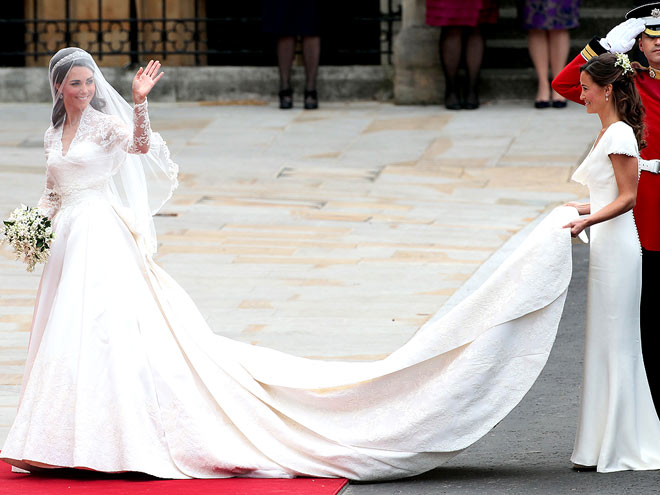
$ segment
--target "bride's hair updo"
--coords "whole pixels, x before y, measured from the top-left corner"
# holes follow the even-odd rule
[[[63,63],[54,68],[58,62],[63,58],[79,49],[74,48],[67,48],[60,51],[50,59],[49,67],[50,81],[53,87],[53,93],[57,95],[57,87],[63,83],[67,75],[72,68],[76,66],[88,67],[93,73],[95,69],[94,63],[86,57],[78,58]],[[62,99],[56,98],[53,108],[51,118],[53,126],[57,127],[63,123],[66,113],[65,107]],[[98,97],[96,91],[89,104],[95,109],[100,110],[105,106],[105,101]]]
[[[619,118],[630,126],[633,130],[640,150],[647,145],[644,138],[645,131],[644,120],[645,111],[634,81],[636,71],[629,65],[624,68],[620,62],[617,66],[618,54],[606,53],[591,59],[580,68],[580,72],[586,72],[598,86],[604,87],[612,83],[612,98]]]

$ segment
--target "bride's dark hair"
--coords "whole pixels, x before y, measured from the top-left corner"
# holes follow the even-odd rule
[[[619,65],[615,65],[617,61],[617,55],[612,53],[606,53],[590,59],[579,71],[588,73],[596,85],[604,87],[612,83],[612,98],[619,118],[633,129],[639,149],[646,148],[644,119],[645,113],[641,100],[634,81],[635,75],[635,70],[631,68],[626,71]]]
[[[51,74],[51,82],[55,92],[58,86],[62,84],[66,76],[74,66],[80,66],[89,68],[93,73],[95,69],[94,65],[88,58],[77,58],[71,61],[62,63],[53,70],[58,61],[64,57],[74,52],[77,49],[65,49],[58,52],[51,60],[49,66],[49,74]],[[51,120],[54,127],[57,127],[63,123],[66,113],[65,107],[62,99],[57,98],[53,106]],[[105,105],[105,101],[98,96],[96,91],[89,105],[98,110],[102,110]]]

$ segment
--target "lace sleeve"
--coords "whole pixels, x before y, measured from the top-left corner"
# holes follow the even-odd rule
[[[61,198],[55,189],[55,182],[48,168],[46,169],[46,182],[44,190],[36,206],[47,216],[52,219],[59,209],[61,205]],[[49,154],[53,147],[53,129],[51,125],[44,135],[44,151],[47,163],[49,158]]]
[[[103,142],[107,149],[118,147],[128,153],[137,154],[143,154],[149,151],[151,136],[151,130],[148,112],[147,99],[143,103],[134,105],[133,116],[133,129],[115,117],[112,117],[105,121],[107,135]]]
[[[125,149],[129,153],[147,153],[149,149],[151,134],[150,122],[149,120],[147,98],[143,103],[134,105],[134,125],[132,138]]]
[[[47,170],[46,184],[41,197],[38,202],[37,207],[42,211],[44,215],[51,219],[55,216],[61,205],[61,197],[56,191],[54,182],[49,172]]]

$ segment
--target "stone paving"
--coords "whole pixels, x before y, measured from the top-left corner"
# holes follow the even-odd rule
[[[409,107],[370,102],[324,104],[319,111],[281,111],[271,105],[151,104],[152,126],[164,135],[181,170],[179,191],[157,219],[160,247],[156,260],[192,295],[215,333],[305,356],[341,359],[379,359],[398,347],[447,302],[511,237],[555,205],[586,196],[586,189],[569,182],[570,174],[587,151],[600,126],[598,120],[574,104],[563,110],[532,110],[528,102],[487,104],[477,111],[449,112],[439,107]],[[44,186],[42,136],[49,119],[49,104],[0,104],[0,215],[6,217],[19,203],[35,204]],[[32,308],[41,270],[28,274],[5,246],[0,249],[0,447],[14,416],[28,341]]]

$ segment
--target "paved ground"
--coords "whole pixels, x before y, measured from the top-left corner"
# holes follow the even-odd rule
[[[584,345],[584,306],[586,302],[586,284],[588,264],[588,246],[574,245],[573,276],[556,342],[545,368],[534,386],[519,405],[489,434],[440,468],[416,478],[387,483],[351,484],[341,495],[454,494],[470,494],[481,493],[490,495],[537,494],[648,494],[659,493],[660,474],[656,471],[601,474],[593,472],[576,472],[571,469],[570,459],[576,427]]]
[[[447,112],[437,107],[404,107],[368,102],[326,105],[317,112],[283,112],[271,106],[220,106],[193,104],[152,105],[153,126],[165,136],[182,171],[182,187],[157,222],[161,246],[156,260],[189,291],[216,333],[302,355],[347,359],[377,359],[398,347],[427,319],[477,285],[517,241],[515,234],[528,227],[552,206],[584,196],[586,191],[568,180],[599,128],[597,120],[575,104],[562,111],[538,111],[517,103],[490,104],[475,112]],[[348,493],[422,493],[484,490],[488,493],[573,490],[600,492],[655,480],[655,474],[628,473],[604,476],[571,473],[568,462],[576,418],[577,388],[581,371],[582,307],[583,285],[574,286],[575,297],[569,304],[556,346],[542,378],[519,407],[488,436],[440,470],[419,479],[388,484],[350,486]],[[36,104],[0,104],[0,215],[5,215],[20,202],[35,204],[44,183],[41,139],[50,107]],[[0,446],[13,417],[29,334],[30,317],[39,273],[27,274],[4,247],[0,251]],[[577,248],[579,272],[584,279],[585,248]]]

